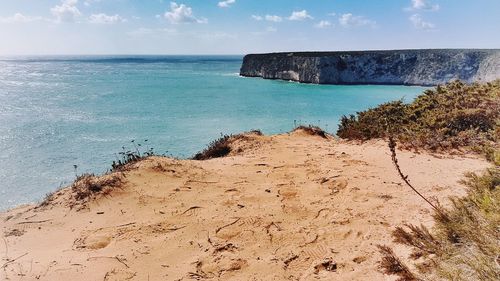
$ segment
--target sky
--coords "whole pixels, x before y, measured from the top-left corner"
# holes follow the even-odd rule
[[[500,48],[500,0],[245,0],[8,0],[0,0],[0,55],[137,54],[240,54],[285,51],[319,51],[430,48]]]

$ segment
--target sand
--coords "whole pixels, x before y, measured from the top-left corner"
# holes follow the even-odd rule
[[[54,200],[45,207],[25,206],[0,214],[0,280],[313,280],[395,280],[377,271],[377,263],[380,258],[376,245],[383,244],[393,246],[399,254],[406,254],[406,249],[392,243],[391,230],[405,223],[432,225],[432,213],[428,205],[401,182],[393,166],[387,146],[382,140],[360,144],[308,135],[304,130],[287,134],[268,136],[248,135],[232,144],[233,152],[227,157],[203,161],[179,160],[154,156],[136,164],[123,174],[123,184],[106,195],[92,200],[88,204],[68,207],[71,189],[64,189],[57,193]],[[402,169],[422,192],[445,203],[448,196],[464,194],[464,189],[458,182],[466,171],[480,171],[489,166],[486,161],[474,156],[435,155],[400,150],[399,157]]]

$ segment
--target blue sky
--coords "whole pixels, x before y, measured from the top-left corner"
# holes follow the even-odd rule
[[[418,48],[500,48],[500,0],[264,0],[178,0],[174,1],[148,0],[0,0],[0,55],[47,54],[240,54],[260,52],[317,50],[352,50]]]

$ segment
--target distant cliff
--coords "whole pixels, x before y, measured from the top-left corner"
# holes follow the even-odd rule
[[[427,50],[358,51],[338,52],[310,52],[255,54],[245,55],[240,73],[242,76],[289,80],[306,83],[329,84],[384,84],[407,85],[435,85],[458,79],[469,83],[479,81],[490,81],[500,78],[500,49],[491,50],[479,49],[431,49]]]

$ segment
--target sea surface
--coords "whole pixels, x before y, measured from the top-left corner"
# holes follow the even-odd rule
[[[239,77],[238,73],[242,60],[241,56],[82,56],[75,57],[59,56],[55,57],[0,57],[0,209],[41,200],[46,194],[72,182],[76,173],[102,173],[109,169],[111,163],[123,149],[135,149],[132,140],[141,144],[140,151],[152,147],[157,153],[186,158],[201,150],[212,140],[224,134],[260,129],[266,134],[288,132],[297,124],[315,124],[334,134],[341,116],[372,107],[384,102],[403,98],[407,103],[426,88],[399,86],[349,86],[315,85]]]

